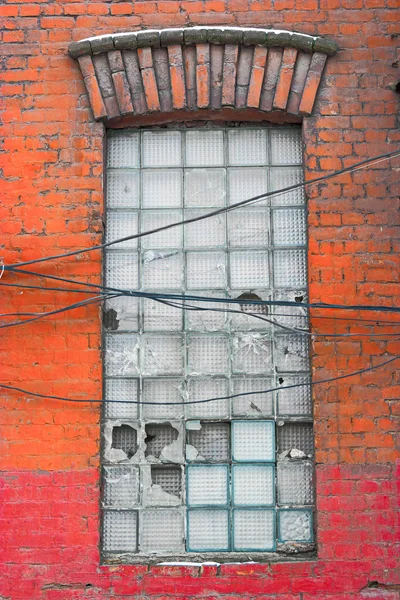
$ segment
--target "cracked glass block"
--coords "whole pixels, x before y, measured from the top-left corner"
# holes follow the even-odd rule
[[[223,378],[190,378],[188,384],[188,402],[220,397],[225,398],[229,396],[228,380]],[[186,404],[186,416],[194,418],[218,418],[229,417],[229,399],[193,404]]]
[[[232,369],[234,373],[257,374],[262,374],[272,369],[272,344],[269,338],[258,333],[242,333],[244,334],[234,336],[232,340],[233,347],[232,358]]]
[[[232,251],[229,256],[230,264],[230,282],[232,288],[258,288],[267,287],[269,283],[269,274],[268,251]]]
[[[205,247],[209,248],[214,247],[224,247],[226,244],[226,233],[225,229],[226,223],[226,218],[223,214],[212,217],[189,224],[185,226],[185,248],[196,248]],[[185,219],[196,218],[206,213],[204,210],[187,210],[185,212]]]
[[[268,161],[267,152],[267,133],[265,129],[230,129],[228,132],[228,142],[229,164],[242,166],[247,165],[266,165]]]
[[[280,510],[278,514],[279,515],[278,522],[278,536],[281,542],[293,541],[302,542],[311,542],[313,537],[312,522],[312,514],[310,510],[292,510]]]
[[[174,375],[181,374],[183,370],[183,338],[179,335],[158,335],[150,336],[142,336],[142,375]]]
[[[196,130],[196,131],[186,131],[186,166],[191,167],[206,166],[215,167],[224,165],[224,135],[222,130]]]
[[[284,334],[275,336],[275,363],[278,371],[307,371],[309,367],[309,356],[308,352],[309,344],[309,340],[307,336],[292,334]]]
[[[301,132],[299,128],[285,129],[274,128],[270,130],[271,152],[271,164],[302,164],[302,151]]]
[[[313,466],[310,462],[303,460],[286,460],[278,462],[277,474],[278,500],[279,504],[313,504]]]
[[[233,512],[233,550],[238,551],[269,551],[275,549],[275,514],[273,510],[235,509]]]
[[[179,431],[169,423],[152,423],[145,425],[145,432],[146,436],[145,441],[146,446],[145,455],[147,457],[161,458],[164,449],[169,446],[179,438]]]
[[[226,510],[189,510],[187,514],[188,522],[188,531],[187,552],[221,551],[225,551],[229,550],[229,512]]]
[[[277,442],[278,440],[277,449],[278,453],[289,451],[295,449],[302,451],[307,455],[313,455],[314,451],[313,434],[313,427],[311,423],[286,423],[282,426],[277,426]]]
[[[188,252],[186,256],[187,262],[187,289],[225,288],[227,284],[226,259],[225,252],[216,251],[212,252]]]
[[[138,234],[138,213],[130,211],[123,211],[114,212],[108,211],[106,217],[106,229],[105,242],[108,243],[112,241],[133,235]],[[111,248],[116,249],[126,249],[137,248],[137,239],[127,240],[127,241],[112,245]]]
[[[106,178],[106,186],[107,208],[137,208],[139,204],[139,190],[140,178],[139,171],[112,171],[108,170]]]
[[[227,322],[227,314],[224,310],[222,303],[195,301],[187,300],[187,309],[185,313],[186,327],[188,330],[207,331],[218,331],[226,328]],[[196,292],[196,296],[204,296],[220,298],[225,296],[221,291],[216,292],[208,291],[203,294],[203,293]],[[201,310],[191,310],[195,306]]]
[[[269,241],[269,214],[268,209],[264,208],[259,209],[255,208],[249,209],[237,209],[227,215],[228,223],[228,229],[229,243],[230,247],[264,247],[268,245]]]
[[[263,393],[261,394],[253,394],[232,399],[232,412],[234,416],[248,416],[257,417],[274,415],[273,393]],[[232,395],[250,392],[257,392],[274,387],[271,380],[262,377],[256,378],[245,377],[241,378],[232,378]]]
[[[138,449],[138,439],[137,430],[133,427],[129,425],[125,424],[115,425],[112,430],[112,442],[111,447],[114,449],[121,450],[125,453],[128,458],[132,458],[136,453]]]
[[[143,299],[143,327],[144,331],[182,331],[183,327],[183,312],[180,308],[176,308],[151,299]]]
[[[197,169],[185,170],[185,207],[221,207],[225,205],[226,194],[225,169],[208,169]]]
[[[103,466],[103,505],[111,507],[129,508],[138,503],[139,499],[139,468],[122,465],[120,466]]]
[[[227,465],[192,465],[187,467],[187,502],[188,506],[203,506],[226,505],[228,502],[228,492],[229,486],[228,469]]]
[[[262,290],[257,290],[252,292],[244,291],[241,293],[236,290],[230,294],[232,298],[243,301],[244,303],[232,305],[230,309],[236,312],[230,313],[229,317],[230,321],[230,327],[231,331],[236,331],[240,332],[247,331],[261,330],[265,331],[270,329],[269,316],[269,306],[253,304],[250,302],[267,301],[271,300],[269,294]]]
[[[235,461],[245,462],[260,461],[275,461],[275,425],[274,421],[233,421],[231,425],[232,435],[232,454]]]
[[[164,492],[175,496],[179,498],[181,494],[182,486],[182,472],[181,467],[174,467],[162,465],[163,466],[151,465],[151,474],[152,484],[160,486]]]
[[[175,378],[159,378],[155,379],[143,379],[143,393],[142,397],[143,403],[143,414],[145,418],[178,417],[183,416],[183,380]],[[149,402],[156,403],[156,405],[146,405],[145,402]],[[168,406],[160,403],[175,403]]]
[[[188,363],[189,371],[192,375],[199,374],[224,374],[228,372],[229,366],[229,346],[227,336],[209,334],[211,335],[193,335],[188,338]]]
[[[137,335],[125,334],[105,334],[104,346],[105,356],[104,360],[105,370],[105,375],[109,377],[112,376],[124,377],[137,375],[139,371],[139,344]]]
[[[180,252],[172,250],[158,251],[149,250],[144,253],[143,272],[144,285],[146,289],[181,289],[183,284],[183,256]]]
[[[271,191],[276,191],[297,184],[302,183],[304,179],[302,168],[291,167],[291,168],[284,167],[280,168],[270,168],[270,187]],[[284,193],[271,196],[271,206],[283,206],[301,204],[305,204],[305,194],[303,186]]]
[[[161,166],[168,167],[180,166],[182,163],[181,140],[181,131],[144,131],[142,134],[142,167],[157,167]]]
[[[130,297],[118,297],[106,301],[103,310],[103,325],[105,330],[112,331],[138,331],[138,323],[139,303],[138,298]]]
[[[211,423],[203,422],[200,429],[187,429],[187,443],[198,451],[198,455],[195,460],[198,461],[204,460],[209,461],[228,462],[230,455],[230,428],[229,423]]]
[[[230,205],[247,199],[268,192],[268,169],[264,167],[249,167],[245,168],[232,168],[228,169],[229,198],[228,203]],[[255,201],[253,206],[260,206],[269,205],[269,198]]]
[[[139,167],[140,156],[139,147],[139,132],[135,131],[110,131],[109,129],[107,137],[107,164],[109,168],[134,167]]]
[[[278,406],[278,413],[281,415],[296,415],[300,416],[312,414],[312,401],[310,381],[310,377],[287,377],[283,375],[277,380],[282,387],[307,383],[308,385],[301,387],[296,387],[289,389],[282,389],[277,392]]]
[[[302,246],[306,244],[306,217],[305,210],[295,208],[291,209],[277,209],[272,212],[273,241],[275,246]]]
[[[274,283],[276,287],[289,287],[293,288],[304,287],[307,285],[307,270],[306,251],[302,249],[298,249],[294,250],[277,250],[273,252]]]
[[[289,301],[298,303],[298,306],[276,306],[272,307],[273,317],[274,321],[287,326],[308,330],[309,326],[307,307],[303,304],[308,302],[306,290],[295,290],[289,291],[285,290],[274,294],[274,299],[278,301]]]
[[[107,251],[105,257],[105,285],[112,288],[135,290],[138,288],[139,284],[138,261],[138,253],[133,251],[131,252]]]
[[[135,419],[138,415],[138,404],[131,404],[128,402],[138,402],[138,390],[139,388],[137,379],[106,379],[104,389],[105,401],[104,405],[105,409],[105,419],[118,419],[122,418],[127,419]],[[119,402],[107,402],[107,400],[114,400]]]
[[[103,551],[132,552],[137,552],[137,511],[104,511],[103,522]]]
[[[273,465],[232,465],[232,484],[233,504],[241,506],[269,506],[275,504],[275,493],[274,484],[275,474]]]
[[[166,509],[154,509],[152,510],[144,510],[141,514],[141,527],[140,550],[144,553],[155,553],[159,554],[173,552],[180,552],[184,551],[184,539],[183,516],[180,510]]]
[[[171,169],[157,170],[146,170],[142,171],[142,207],[146,209],[157,208],[163,209],[168,208],[180,208],[182,205],[182,172],[180,169],[176,170]]]
[[[141,239],[141,244],[143,249],[166,248],[181,248],[183,243],[182,226],[178,226],[173,228],[162,231],[158,233],[145,236]],[[183,215],[182,211],[147,211],[142,211],[141,220],[141,232],[145,232],[174,223],[179,222],[183,220]]]

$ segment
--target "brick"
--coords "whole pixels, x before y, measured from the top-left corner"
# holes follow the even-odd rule
[[[261,95],[260,108],[264,111],[272,111],[273,100],[277,83],[282,60],[282,50],[277,48],[271,48],[268,53],[266,69]]]
[[[198,108],[207,108],[210,103],[210,45],[201,43],[196,45],[196,86],[197,104]]]
[[[125,73],[120,71],[112,74],[113,81],[120,113],[123,115],[133,112],[133,107],[129,87],[127,79]]]
[[[299,108],[299,111],[304,114],[311,114],[313,107],[316,95],[322,75],[326,61],[326,55],[315,52],[313,56],[310,66]]]
[[[235,100],[236,74],[239,49],[237,45],[230,44],[226,44],[225,48],[223,74],[222,97],[222,105],[234,106]]]
[[[184,70],[182,49],[180,45],[171,45],[167,47],[168,54],[171,84],[171,90],[173,105],[175,109],[183,109],[186,105],[186,94]]]
[[[275,91],[273,103],[273,108],[280,110],[285,110],[289,95],[297,56],[297,50],[292,48],[285,48],[282,57],[281,67]]]
[[[211,92],[210,105],[212,109],[220,109],[222,102],[222,85],[223,71],[224,49],[222,46],[213,45],[211,47],[211,64],[210,68],[211,72]]]
[[[197,107],[196,90],[196,52],[195,47],[188,47],[184,48],[184,66],[186,85],[187,102],[188,108],[193,110]]]
[[[260,103],[261,93],[263,81],[264,80],[265,68],[268,50],[266,48],[256,47],[254,51],[253,63],[248,93],[247,104],[250,107],[258,108]]]

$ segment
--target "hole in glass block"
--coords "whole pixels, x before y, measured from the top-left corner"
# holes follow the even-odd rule
[[[137,438],[137,433],[135,429],[128,425],[123,424],[120,426],[114,426],[112,432],[112,448],[122,450],[127,456],[129,458],[133,457],[136,453],[138,449]]]
[[[243,312],[261,314],[268,315],[268,305],[260,305],[248,304],[242,303],[244,304],[240,304],[240,308]],[[236,297],[238,298],[236,299],[243,300],[258,301],[262,301],[262,298],[255,293],[251,292],[245,292]]]
[[[195,460],[228,461],[230,453],[229,446],[230,427],[228,423],[210,423],[202,422],[200,430],[187,430],[187,440],[189,445],[195,448],[198,454]]]
[[[295,302],[299,303],[303,302],[304,298],[304,296],[302,295],[300,296],[295,296],[294,301],[295,299]]]
[[[313,454],[313,428],[311,423],[286,423],[282,426],[277,428],[278,448],[278,453],[282,453],[292,458],[304,458]]]
[[[179,497],[182,489],[182,476],[180,467],[157,466],[151,465],[151,474],[152,484],[160,486],[164,492]]]
[[[103,326],[107,329],[114,331],[118,330],[119,325],[119,321],[117,317],[117,312],[115,309],[109,308],[111,309],[104,309],[103,312]]]
[[[145,441],[146,447],[145,456],[152,456],[159,459],[164,449],[178,439],[179,432],[169,423],[165,423],[163,424],[147,424],[145,427],[146,436]]]

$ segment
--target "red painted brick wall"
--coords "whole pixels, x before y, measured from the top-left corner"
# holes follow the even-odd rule
[[[99,567],[99,407],[33,399],[17,393],[1,393],[0,467],[2,474],[0,517],[0,596],[14,600],[126,599],[207,598],[274,600],[394,600],[400,597],[399,531],[395,516],[399,477],[398,427],[400,386],[398,373],[393,365],[355,378],[314,388],[317,474],[318,557],[316,561],[262,565],[227,565],[219,567]],[[68,42],[92,35],[140,28],[206,24],[273,27],[330,36],[340,44],[341,51],[329,61],[314,115],[304,122],[306,176],[310,178],[397,147],[400,139],[395,120],[399,97],[391,86],[397,81],[395,47],[399,30],[397,0],[207,0],[110,2],[4,0],[0,8],[3,28],[1,90],[3,114],[1,168],[1,255],[7,264],[99,243],[102,229],[103,126],[93,122],[78,66],[67,54]],[[322,185],[309,191],[309,272],[311,301],[393,305],[399,301],[398,173],[399,159],[358,172]],[[98,308],[92,306],[17,328],[3,329],[0,341],[1,381],[41,392],[59,395],[101,397],[100,325]],[[399,341],[379,341],[363,338],[335,341],[323,337],[314,342],[312,362],[315,378],[330,377],[377,363],[400,353]],[[50,310],[81,299],[76,295],[1,287],[1,313]],[[101,255],[93,254],[36,266],[40,272],[99,282]],[[313,320],[314,331],[373,331],[375,325]],[[3,274],[2,283],[37,283],[32,277]]]

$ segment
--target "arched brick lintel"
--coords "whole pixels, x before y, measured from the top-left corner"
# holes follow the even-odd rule
[[[200,118],[210,118],[210,114],[223,118],[234,110],[236,119],[241,113],[264,119],[298,121],[305,115],[311,115],[327,57],[337,51],[337,44],[330,40],[291,32],[254,29],[225,29],[196,27],[192,28],[155,31],[145,31],[96,37],[71,44],[68,51],[79,63],[95,119],[115,125],[132,121],[146,122],[146,116],[152,115],[152,122],[167,120],[171,114]]]

